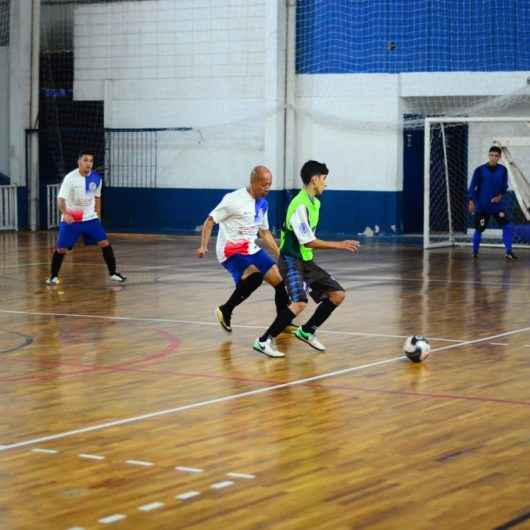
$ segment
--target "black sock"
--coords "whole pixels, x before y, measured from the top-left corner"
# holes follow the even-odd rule
[[[116,273],[116,262],[113,250],[111,245],[105,246],[107,247],[102,247],[102,251],[103,257],[107,266],[109,273],[111,276]]]
[[[225,312],[232,313],[233,309],[240,304],[252,294],[261,284],[263,280],[263,276],[260,272],[255,272],[239,282],[236,287],[236,288],[226,303],[221,306],[222,311]]]
[[[324,299],[318,306],[314,313],[311,317],[302,327],[304,332],[314,334],[317,328],[325,322],[337,306],[328,299]]]
[[[278,315],[266,332],[258,339],[262,342],[264,342],[270,337],[274,338],[282,332],[292,321],[296,315],[286,306]]]
[[[289,305],[290,301],[289,297],[286,291],[285,284],[282,280],[282,282],[274,287],[275,291],[275,302],[277,314],[279,314],[283,309]]]
[[[51,277],[55,277],[59,275],[59,272],[64,259],[65,255],[55,251],[52,257],[51,270]]]

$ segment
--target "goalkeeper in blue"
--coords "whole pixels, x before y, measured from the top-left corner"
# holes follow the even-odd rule
[[[508,217],[503,200],[508,188],[508,178],[506,166],[498,163],[502,155],[500,147],[492,146],[489,150],[487,163],[477,167],[473,174],[468,193],[468,211],[474,215],[473,257],[477,259],[482,235],[488,224],[489,218],[493,216],[502,230],[506,261],[512,261],[518,259],[512,252],[513,224]]]

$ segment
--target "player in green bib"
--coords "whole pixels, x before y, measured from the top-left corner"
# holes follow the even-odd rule
[[[265,333],[254,342],[253,349],[272,357],[282,357],[281,353],[276,351],[273,345],[273,339],[291,323],[293,319],[305,309],[308,301],[305,286],[309,287],[309,294],[318,305],[315,311],[308,321],[297,329],[294,336],[319,351],[324,351],[326,347],[315,337],[316,329],[326,321],[337,306],[341,304],[345,297],[344,289],[340,285],[330,274],[314,263],[313,249],[341,249],[356,253],[359,247],[359,242],[354,240],[336,241],[324,241],[317,238],[315,234],[319,219],[320,203],[318,196],[322,194],[327,184],[328,169],[325,164],[312,160],[305,163],[301,170],[301,176],[304,186],[289,204],[281,235],[278,265],[291,301],[290,305],[282,310]]]

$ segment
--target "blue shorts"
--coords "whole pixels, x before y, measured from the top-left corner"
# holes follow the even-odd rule
[[[100,241],[107,240],[107,235],[99,219],[93,219],[93,220],[81,222],[76,222],[69,224],[61,221],[58,235],[57,248],[62,249],[72,249],[80,236],[83,236],[86,245],[95,244]]]
[[[239,283],[244,272],[249,266],[255,266],[261,274],[265,275],[268,271],[275,263],[269,255],[264,250],[259,250],[258,252],[251,255],[235,254],[223,262],[222,264],[231,274],[236,285]]]

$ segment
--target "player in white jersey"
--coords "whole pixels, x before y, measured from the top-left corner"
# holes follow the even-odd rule
[[[57,201],[58,207],[62,214],[56,248],[52,258],[51,273],[46,282],[49,286],[59,284],[59,272],[67,250],[71,250],[81,235],[84,239],[86,244],[97,244],[101,249],[111,280],[122,283],[126,281],[126,277],[116,271],[116,262],[112,247],[109,242],[100,220],[101,212],[101,190],[102,184],[101,177],[93,171],[94,157],[92,152],[85,150],[79,153],[77,169],[67,174],[64,178],[59,191]]]
[[[289,304],[285,286],[277,266],[268,254],[255,243],[258,236],[264,241],[275,256],[279,256],[279,249],[269,229],[268,218],[268,204],[265,198],[269,192],[272,182],[272,175],[265,166],[256,166],[251,172],[249,185],[225,195],[220,203],[211,211],[202,228],[201,243],[197,251],[198,257],[204,257],[208,251],[208,245],[214,224],[219,224],[219,229],[216,247],[217,259],[231,274],[237,286],[227,302],[216,309],[216,317],[225,331],[232,332],[231,319],[234,308],[240,304],[265,281],[274,287],[276,308],[280,311]]]

